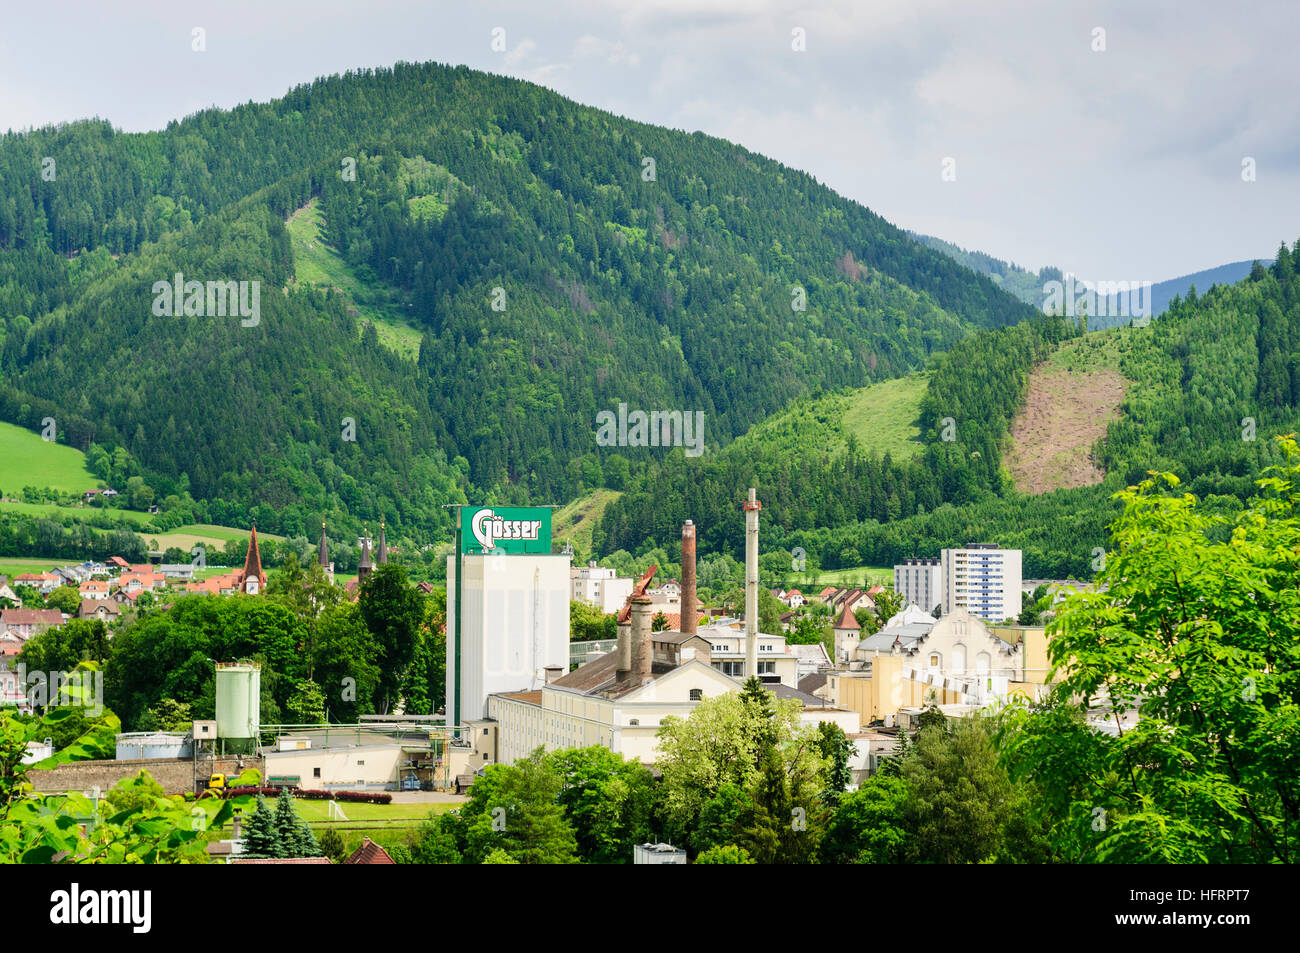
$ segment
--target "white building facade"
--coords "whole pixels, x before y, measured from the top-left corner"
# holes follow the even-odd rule
[[[942,603],[942,572],[940,559],[907,559],[901,564],[894,565],[894,591],[903,597],[904,604],[914,604],[927,612],[931,612]]]
[[[962,607],[987,622],[996,623],[1018,618],[1021,608],[1022,554],[1020,550],[1001,549],[992,544],[969,544],[965,549],[942,549],[940,558],[942,579],[942,614],[947,615]]]
[[[618,577],[613,569],[600,567],[593,561],[584,567],[575,567],[570,570],[570,578],[572,587],[571,600],[588,604],[607,614],[618,612],[632,592],[635,582],[632,578]]]

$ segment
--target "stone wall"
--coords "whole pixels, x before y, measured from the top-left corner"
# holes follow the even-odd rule
[[[51,769],[30,771],[28,777],[36,791],[45,793],[80,792],[96,787],[105,792],[123,779],[133,777],[142,769],[147,770],[168,794],[181,794],[195,790],[194,780],[196,771],[194,761],[189,758],[177,759],[153,759],[122,761],[82,761],[63,764]],[[204,758],[200,760],[197,771],[199,778],[204,779],[211,773],[237,775],[240,771],[238,757],[219,757],[215,759]],[[250,756],[243,756],[243,768],[253,768],[265,775],[264,759]]]

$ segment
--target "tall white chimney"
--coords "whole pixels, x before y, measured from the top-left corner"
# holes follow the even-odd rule
[[[745,592],[746,606],[745,611],[746,657],[744,675],[746,679],[757,676],[758,590],[759,579],[758,532],[758,514],[762,504],[756,500],[756,490],[750,487],[747,501],[743,504],[746,522],[746,587]]]

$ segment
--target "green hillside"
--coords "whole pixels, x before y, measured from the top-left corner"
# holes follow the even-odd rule
[[[762,444],[791,448],[802,447],[820,454],[836,454],[845,450],[851,438],[863,452],[888,453],[896,460],[905,460],[924,448],[920,439],[920,410],[928,379],[925,373],[916,374],[860,388],[800,401],[757,425],[726,450],[731,454],[743,454],[750,447]]]
[[[7,496],[17,496],[22,487],[29,486],[81,493],[100,484],[86,468],[83,454],[74,448],[44,440],[38,433],[0,421],[0,488]]]
[[[772,413],[812,394],[870,385],[915,371],[975,329],[1011,325],[1032,310],[809,176],[723,140],[646,125],[577,104],[535,85],[461,68],[403,64],[316,80],[273,102],[200,112],[153,133],[121,134],[103,122],[80,122],[0,137],[0,252],[1,419],[28,425],[43,415],[57,416],[70,441],[128,449],[157,498],[193,496],[197,520],[308,536],[321,518],[350,532],[383,516],[398,538],[440,542],[450,529],[443,504],[494,493],[513,501],[575,499],[607,485],[594,417],[619,405],[704,412],[710,448],[723,447]],[[190,317],[167,315],[177,272],[187,281],[233,281],[260,288],[258,316],[208,313],[202,294],[189,298]],[[30,155],[51,155],[97,176],[32,180]],[[624,447],[635,474],[653,463],[652,448]],[[656,176],[641,177],[647,156],[656,160]]]
[[[421,333],[400,318],[401,302],[382,285],[361,281],[350,267],[328,243],[322,228],[323,220],[317,202],[313,200],[294,213],[285,224],[294,250],[295,281],[337,291],[345,296],[350,314],[354,313],[359,321],[372,323],[376,327],[380,343],[399,354],[413,360],[418,356]]]
[[[592,548],[592,533],[595,525],[610,503],[618,498],[619,492],[606,489],[597,489],[554,511],[552,515],[552,537],[558,543],[571,542],[578,553],[590,553]]]

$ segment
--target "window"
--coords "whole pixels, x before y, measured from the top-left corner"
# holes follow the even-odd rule
[[[313,770],[313,778],[321,778],[321,768],[316,766]]]
[[[629,726],[636,726],[640,724],[639,719],[634,718],[629,720]]]
[[[487,736],[490,730],[486,727],[484,727],[482,731],[483,736]]]
[[[365,761],[361,759],[358,759],[357,764],[359,766],[363,766],[365,765]]]
[[[702,689],[690,689],[689,696],[690,701],[701,701],[703,697]]]
[[[940,667],[940,657],[939,653],[931,653],[929,660],[930,667],[936,668]]]
[[[758,674],[775,674],[776,672],[774,660],[758,661]]]

